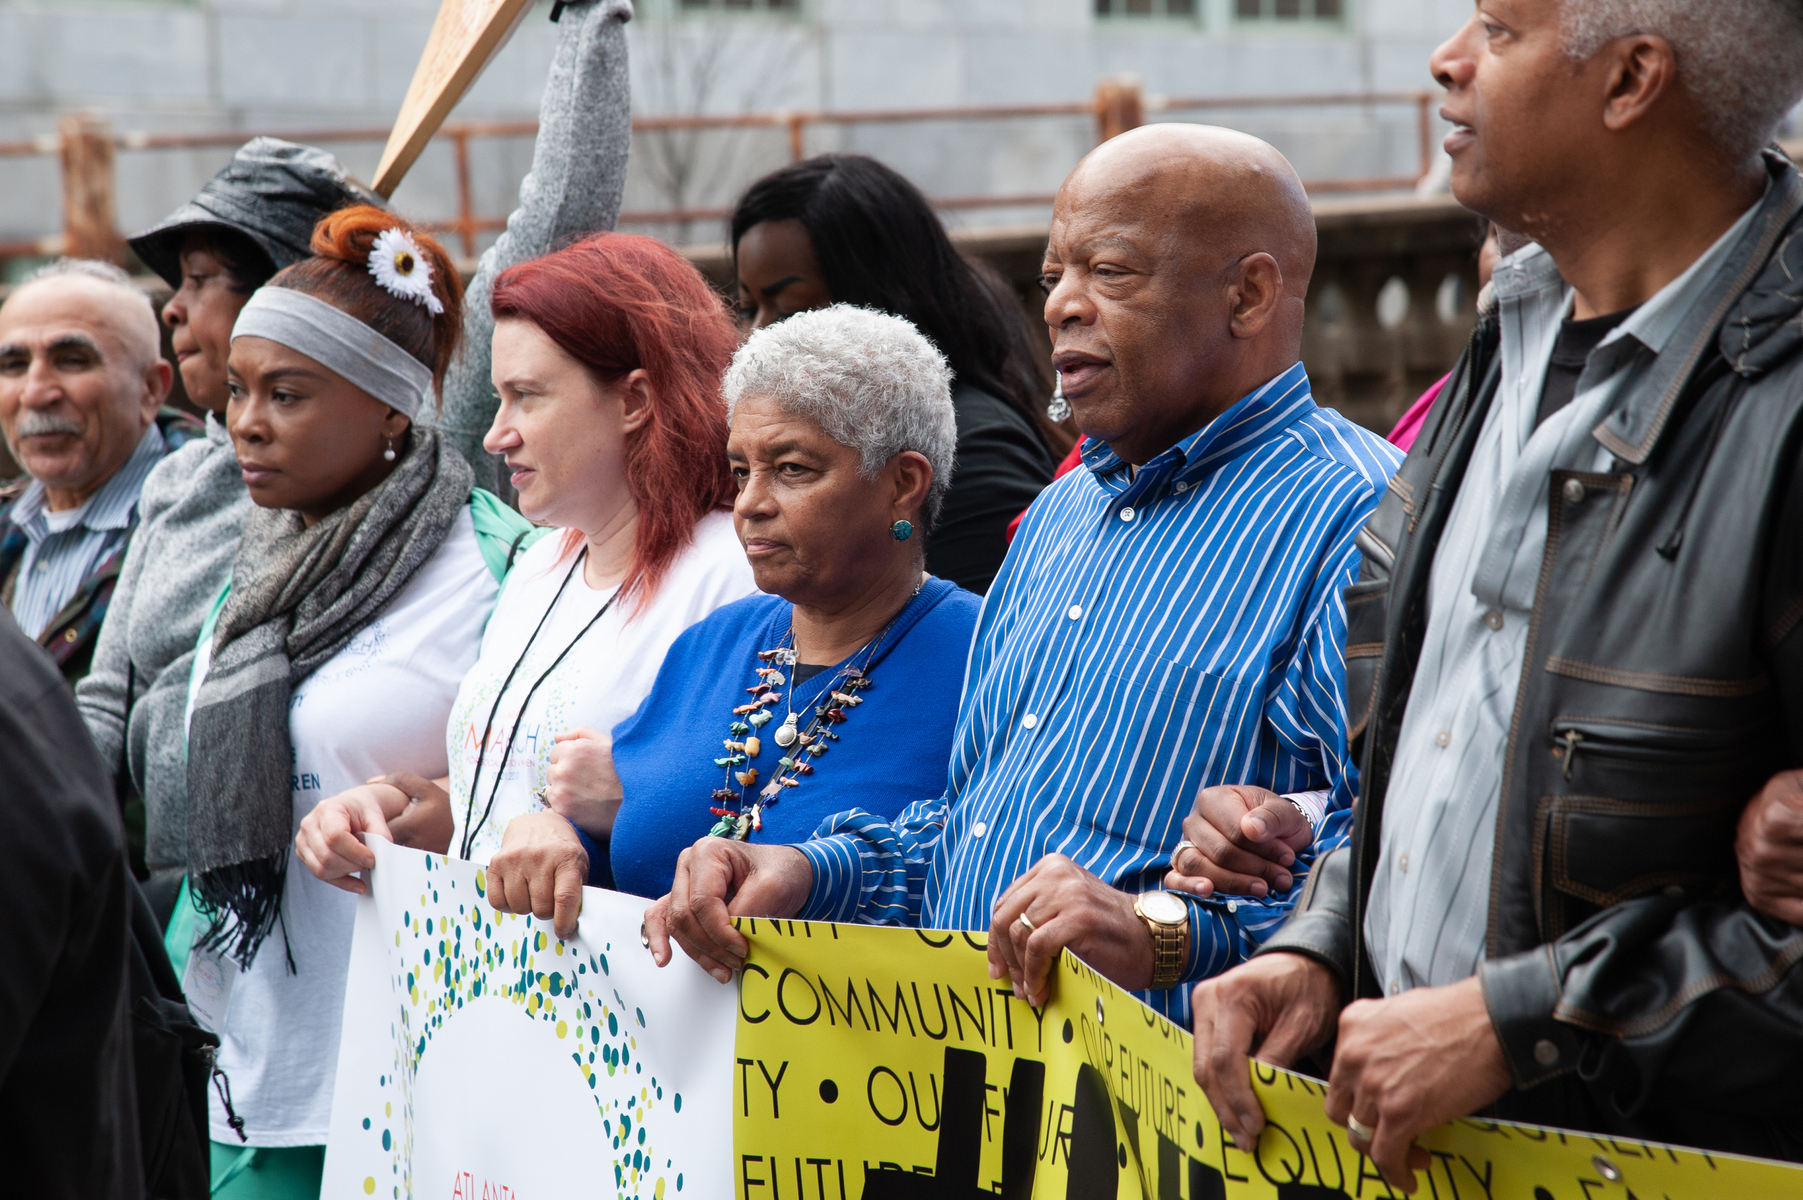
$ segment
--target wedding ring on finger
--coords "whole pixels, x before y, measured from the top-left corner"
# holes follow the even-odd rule
[[[652,946],[648,933],[647,925],[642,921],[640,932],[640,938],[642,946],[648,949]]]
[[[1181,874],[1185,873],[1182,869],[1179,862],[1182,852],[1187,849],[1193,850],[1197,849],[1191,841],[1185,839],[1180,841],[1174,849],[1171,861],[1173,870]]]
[[[1347,1128],[1350,1135],[1364,1141],[1368,1146],[1374,1141],[1375,1129],[1362,1123],[1350,1115],[1347,1120]]]
[[[1023,925],[1030,934],[1036,931],[1036,927],[1025,911],[1018,918],[1019,923]]]

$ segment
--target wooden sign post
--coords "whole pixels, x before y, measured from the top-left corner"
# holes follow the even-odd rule
[[[382,197],[389,198],[453,108],[530,10],[533,0],[443,0],[438,15],[385,148],[372,185]]]
[[[88,112],[68,113],[59,121],[64,198],[64,244],[60,253],[74,257],[123,262],[124,244],[117,231],[115,218],[114,133],[107,121]]]

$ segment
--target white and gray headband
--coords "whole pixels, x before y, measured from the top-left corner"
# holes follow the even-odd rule
[[[359,319],[313,296],[287,287],[265,286],[256,291],[238,315],[231,338],[250,336],[265,338],[310,357],[385,404],[413,418],[432,391],[433,372],[410,353]]]

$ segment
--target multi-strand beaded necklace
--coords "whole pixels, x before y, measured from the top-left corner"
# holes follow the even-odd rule
[[[762,811],[777,804],[785,790],[799,786],[801,779],[815,772],[815,761],[840,737],[835,727],[847,720],[847,711],[863,702],[858,693],[872,686],[867,670],[888,632],[888,627],[860,653],[837,670],[817,696],[813,717],[803,729],[799,719],[807,704],[797,711],[794,675],[799,656],[792,644],[756,652],[758,682],[746,690],[752,699],[734,708],[723,755],[713,761],[726,772],[725,785],[712,791],[710,812],[718,818],[709,835],[743,840],[762,827]],[[785,691],[789,702],[788,717],[772,736],[780,754],[768,780],[748,803],[747,794],[757,787],[761,772],[755,764],[763,748],[760,730],[773,719],[773,707],[784,700]],[[792,633],[783,640],[792,643]]]

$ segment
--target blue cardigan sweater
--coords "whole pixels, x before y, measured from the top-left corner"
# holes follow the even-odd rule
[[[590,842],[591,882],[605,883],[601,860],[611,856],[612,887],[649,898],[668,893],[678,855],[714,827],[711,792],[725,783],[725,770],[714,762],[725,754],[733,708],[749,700],[747,689],[758,683],[756,653],[784,643],[792,606],[778,597],[757,595],[727,605],[690,628],[674,642],[644,703],[613,731],[613,756],[625,796],[606,852]],[[866,669],[872,683],[834,731],[840,736],[814,763],[816,770],[764,809],[761,829],[749,839],[767,845],[806,841],[827,817],[856,808],[891,818],[909,803],[943,794],[966,663],[981,600],[948,582],[933,577],[898,616]],[[775,719],[756,731],[763,746],[753,765],[766,783],[782,754],[773,737],[788,712],[787,696],[771,710]],[[836,665],[796,687],[796,708],[804,730],[838,669]]]

